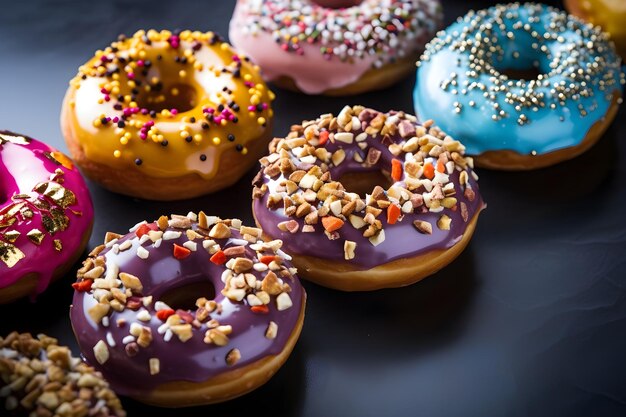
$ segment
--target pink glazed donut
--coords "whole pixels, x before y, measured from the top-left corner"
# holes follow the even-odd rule
[[[89,192],[81,175],[68,157],[47,145],[26,136],[0,130],[0,305],[28,295],[36,295],[44,291],[53,280],[62,276],[77,260],[83,251],[90,236],[93,222],[93,206]]]
[[[442,12],[439,0],[238,0],[230,26],[229,36],[232,43],[262,67],[264,77],[282,87],[301,91],[308,94],[349,95],[387,87],[413,71],[415,60],[442,24]]]

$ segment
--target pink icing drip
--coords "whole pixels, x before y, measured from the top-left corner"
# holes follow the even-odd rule
[[[21,233],[14,243],[26,256],[10,268],[0,260],[0,289],[12,285],[27,274],[34,273],[38,275],[38,283],[34,294],[38,294],[45,290],[54,276],[54,271],[71,260],[80,246],[85,233],[89,230],[93,217],[93,207],[90,195],[82,176],[76,168],[69,169],[50,160],[43,153],[57,151],[43,143],[31,139],[29,145],[21,145],[8,142],[0,145],[0,215],[13,204],[11,197],[17,194],[28,194],[32,196],[38,194],[32,190],[39,183],[48,181],[57,168],[63,171],[63,186],[75,194],[76,202],[64,211],[69,220],[69,225],[64,231],[58,231],[52,235],[48,234],[42,223],[41,213],[32,206],[33,217],[25,220],[19,216],[14,224],[5,228],[0,228],[0,239],[5,231],[14,230]],[[36,228],[46,234],[39,246],[33,243],[27,238],[27,233]],[[54,248],[54,239],[61,240],[63,249],[59,252]]]

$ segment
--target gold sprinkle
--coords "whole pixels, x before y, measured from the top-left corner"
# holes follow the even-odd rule
[[[53,243],[56,251],[61,252],[62,250],[62,243],[60,239],[54,239]]]

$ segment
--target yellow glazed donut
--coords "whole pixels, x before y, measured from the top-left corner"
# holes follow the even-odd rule
[[[79,68],[77,76],[72,79],[64,100],[61,118],[62,129],[68,146],[76,162],[89,177],[112,191],[147,199],[170,200],[189,198],[219,190],[236,182],[257,160],[270,138],[273,113],[271,105],[274,95],[262,80],[257,67],[214,33],[141,30],[129,38],[122,36]]]
[[[616,46],[618,53],[624,58],[626,58],[626,1],[622,0],[564,0],[566,8],[569,12],[595,25],[601,26],[604,31],[609,33]]]

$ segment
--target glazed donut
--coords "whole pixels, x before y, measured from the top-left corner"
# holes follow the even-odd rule
[[[442,12],[439,0],[239,0],[230,24],[229,36],[234,45],[251,56],[263,69],[264,77],[282,87],[310,94],[349,95],[384,88],[398,81],[412,72],[415,59],[440,27],[442,20]]]
[[[274,97],[259,75],[259,68],[246,57],[236,52],[215,33],[150,31],[139,31],[129,38],[121,37],[80,67],[78,74],[71,82],[63,103],[61,122],[67,144],[76,162],[89,177],[112,191],[142,198],[161,200],[185,199],[219,190],[234,183],[253,166],[270,139],[273,115],[270,104]]]
[[[443,130],[462,141],[479,166],[507,170],[523,170],[544,167],[575,157],[590,148],[600,137],[615,116],[621,97],[621,86],[625,79],[620,70],[620,59],[602,32],[561,11],[544,5],[531,3],[514,3],[469,13],[429,42],[418,66],[414,102],[417,116],[422,119],[435,118]],[[529,74],[534,69],[540,74]]]
[[[4,338],[0,336],[0,396],[2,403],[0,410],[4,410],[10,416],[65,416],[122,417],[126,416],[119,399],[102,378],[101,374],[85,364],[78,358],[72,356],[68,347],[58,346],[58,340],[41,334],[34,338],[28,333],[21,334],[14,332]]]
[[[299,336],[304,318],[305,293],[289,263],[290,257],[281,251],[281,241],[263,242],[260,229],[242,226],[240,220],[222,220],[201,213],[182,216],[161,217],[156,223],[139,223],[125,236],[107,234],[105,245],[96,248],[80,270],[70,314],[73,328],[85,359],[105,376],[116,392],[149,404],[168,407],[180,407],[220,402],[242,395],[265,383],[287,359]]]
[[[0,131],[0,305],[28,295],[34,296],[44,291],[52,281],[63,276],[81,255],[91,234],[93,222],[93,207],[89,192],[81,175],[66,155],[43,143],[26,136],[6,131]]]
[[[270,155],[261,159],[261,170],[253,182],[253,212],[257,223],[263,230],[266,239],[282,239],[302,277],[331,288],[347,291],[361,291],[408,285],[436,272],[457,257],[470,240],[480,212],[484,206],[476,181],[471,158],[464,157],[464,146],[445,134],[430,121],[420,124],[414,116],[399,112],[384,113],[358,106],[347,106],[335,118],[331,113],[293,127],[286,138],[276,138],[270,144]]]
[[[626,3],[622,0],[564,0],[565,7],[571,13],[595,25],[601,26],[604,31],[610,34],[611,40],[615,42],[616,49],[622,58],[626,58],[626,27],[624,24],[626,21]]]

